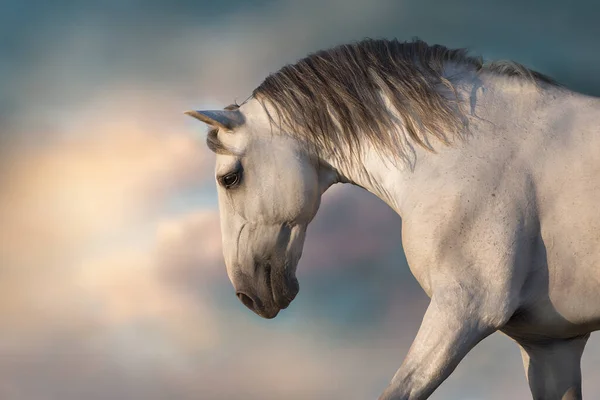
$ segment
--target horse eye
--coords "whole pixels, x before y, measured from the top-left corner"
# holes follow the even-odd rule
[[[221,184],[226,188],[230,188],[238,184],[240,180],[240,175],[238,172],[234,172],[226,175],[221,178]]]

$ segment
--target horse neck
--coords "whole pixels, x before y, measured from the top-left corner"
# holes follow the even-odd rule
[[[415,143],[411,143],[412,161],[407,162],[398,158],[398,162],[393,162],[370,143],[364,143],[361,147],[360,157],[353,157],[345,148],[323,161],[335,170],[339,183],[350,183],[363,188],[381,199],[401,216],[410,210],[411,204],[422,195],[430,193],[427,187],[431,182],[433,176],[439,176],[441,171],[447,179],[451,179],[453,170],[463,170],[469,167],[464,165],[468,158],[464,156],[466,152],[484,150],[477,147],[479,143],[467,147],[460,140],[449,146],[431,139],[435,152],[428,151]],[[474,75],[455,83],[460,93],[469,125],[465,140],[479,142],[487,140],[486,132],[492,125],[496,131],[508,131],[507,126],[521,123],[525,126],[532,117],[531,111],[545,101],[546,95],[533,83],[490,74]]]
[[[407,181],[411,176],[409,168],[399,162],[394,163],[368,142],[361,146],[361,157],[353,157],[343,149],[325,160],[325,164],[335,170],[335,181],[341,183],[349,183],[367,190],[382,200],[400,215],[402,211],[402,200],[405,196]]]

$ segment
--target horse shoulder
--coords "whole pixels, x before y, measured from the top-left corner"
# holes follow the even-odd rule
[[[467,298],[478,311],[489,319],[491,325],[503,325],[519,306],[523,284],[531,272],[531,261],[535,252],[535,241],[539,234],[538,216],[532,200],[534,195],[533,187],[527,177],[516,169],[503,173],[494,165],[480,168],[476,166],[451,185],[441,185],[436,196],[422,197],[403,220],[402,236],[405,253],[412,273],[429,296],[443,297],[447,301],[462,298]]]

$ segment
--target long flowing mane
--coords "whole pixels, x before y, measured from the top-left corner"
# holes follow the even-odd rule
[[[351,152],[358,149],[362,141],[367,140],[383,152],[395,151],[396,156],[404,156],[411,141],[432,151],[429,135],[447,144],[464,133],[466,121],[451,77],[446,76],[448,67],[453,64],[468,68],[478,73],[485,71],[531,81],[536,84],[542,83],[557,85],[552,79],[512,61],[502,61],[485,64],[480,57],[470,57],[466,49],[449,49],[440,45],[430,45],[417,39],[411,42],[367,39],[353,44],[346,44],[311,54],[294,64],[287,65],[269,76],[253,92],[253,97],[262,102],[267,110],[266,103],[274,110],[279,122],[291,132],[315,147],[334,152],[341,145],[349,146]],[[397,135],[401,128],[407,135]]]

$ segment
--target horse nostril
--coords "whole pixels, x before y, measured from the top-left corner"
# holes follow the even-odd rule
[[[241,292],[239,292],[238,291],[237,296],[244,305],[251,310],[255,311],[255,303],[253,299],[247,295]]]

